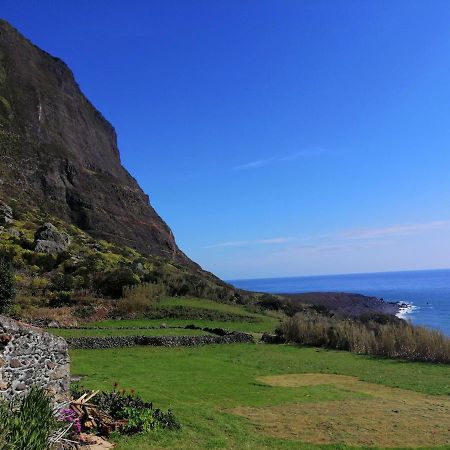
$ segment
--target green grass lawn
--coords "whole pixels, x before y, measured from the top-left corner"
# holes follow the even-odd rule
[[[356,399],[364,401],[364,394],[343,389],[332,385],[306,386],[288,389],[284,387],[270,386],[256,380],[260,376],[302,373],[325,373],[357,376],[364,381],[411,390],[427,394],[450,396],[450,366],[378,359],[341,352],[289,346],[235,344],[231,345],[217,345],[192,348],[163,348],[143,347],[101,350],[71,350],[71,369],[73,375],[82,376],[82,384],[88,388],[111,389],[116,380],[123,388],[137,390],[146,400],[153,401],[156,406],[164,409],[171,408],[184,427],[181,432],[163,432],[116,439],[118,450],[161,449],[314,449],[322,448],[331,449],[356,448],[337,445],[319,446],[304,444],[294,440],[278,439],[265,436],[247,420],[229,413],[228,409],[243,406],[275,406],[293,402],[304,403],[306,410],[311,402]]]
[[[232,331],[241,331],[259,333],[266,332],[273,332],[273,331],[279,323],[279,320],[273,317],[261,315],[261,316],[257,322],[235,321],[215,321],[199,319],[145,319],[123,320],[109,320],[90,323],[86,326],[97,326],[110,328],[112,329],[120,327],[158,327],[164,323],[169,327],[172,326],[185,326],[191,324],[201,327],[223,328]]]
[[[264,317],[260,314],[253,313],[246,310],[244,307],[225,303],[220,303],[212,300],[186,297],[170,297],[160,300],[157,304],[158,306],[168,308],[180,306],[192,308],[216,311],[233,314],[241,316]]]
[[[165,328],[157,329],[58,329],[47,329],[48,332],[66,338],[85,337],[97,337],[120,336],[181,336],[204,335],[211,334],[201,330],[179,329],[163,329]]]

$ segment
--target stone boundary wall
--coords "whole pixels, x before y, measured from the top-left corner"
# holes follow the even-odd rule
[[[55,401],[64,401],[69,390],[70,374],[68,348],[66,341],[62,338],[54,336],[39,329],[11,319],[0,315],[0,397],[10,400],[24,393],[33,385],[37,385],[47,389]]]
[[[74,349],[98,349],[139,346],[162,346],[167,347],[190,346],[197,346],[211,344],[251,343],[254,342],[253,336],[246,333],[233,332],[222,336],[210,336],[206,335],[196,336],[130,336],[108,337],[90,337],[66,338],[69,348]]]

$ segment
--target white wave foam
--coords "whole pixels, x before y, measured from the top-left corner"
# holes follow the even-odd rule
[[[416,310],[419,309],[418,307],[411,303],[407,304],[403,304],[406,306],[402,306],[400,310],[395,316],[401,319],[407,319],[407,316],[412,313]]]

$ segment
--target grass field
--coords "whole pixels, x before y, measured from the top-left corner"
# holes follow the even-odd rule
[[[96,326],[107,327],[112,329],[120,327],[158,327],[163,323],[169,327],[174,326],[184,326],[192,324],[201,327],[223,328],[232,331],[242,331],[259,333],[260,332],[273,332],[274,328],[279,324],[279,320],[273,317],[260,315],[261,316],[257,322],[237,321],[215,321],[199,319],[145,319],[123,320],[109,320],[98,322],[94,322],[87,325]]]
[[[260,314],[253,313],[246,310],[241,306],[234,305],[223,303],[219,303],[211,300],[187,297],[169,297],[161,300],[157,303],[159,307],[168,308],[173,308],[179,306],[200,309],[209,310],[233,314],[240,316],[250,316],[258,318],[265,317]]]
[[[162,329],[118,329],[110,328],[108,329],[47,329],[48,332],[66,338],[72,338],[85,336],[90,337],[126,336],[181,336],[204,335],[211,334],[201,330],[161,328]]]
[[[395,418],[388,423],[394,422],[393,436],[405,436],[405,449],[414,441],[425,449],[433,446],[422,443],[428,438],[440,448],[450,449],[449,403],[450,387],[450,366],[377,359],[348,353],[290,346],[236,344],[207,346],[195,348],[152,348],[144,347],[104,350],[75,350],[71,352],[71,368],[73,375],[82,376],[82,383],[89,388],[110,389],[116,380],[124,388],[137,390],[145,399],[153,401],[157,407],[173,409],[183,426],[182,431],[148,434],[116,439],[118,450],[161,449],[311,449],[383,448],[394,444],[399,448],[397,441],[389,442],[389,433],[384,433],[386,425],[385,411]],[[309,375],[305,378],[298,374],[329,374],[356,377],[352,379],[338,377],[321,379],[318,375]],[[345,446],[355,443],[355,436],[365,436],[364,444]],[[305,415],[315,419],[305,423]],[[341,422],[344,416],[349,422]],[[364,422],[359,417],[368,418]]]

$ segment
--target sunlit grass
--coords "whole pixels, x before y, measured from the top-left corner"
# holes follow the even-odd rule
[[[311,402],[357,399],[364,401],[364,394],[352,392],[333,385],[305,386],[292,389],[267,385],[257,380],[262,376],[296,373],[332,373],[355,376],[364,381],[408,389],[427,394],[450,395],[450,371],[448,366],[378,359],[342,352],[288,346],[237,344],[233,345],[217,345],[194,348],[155,348],[143,347],[102,350],[75,350],[71,351],[73,375],[83,375],[82,383],[90,388],[109,389],[117,381],[126,389],[135,389],[160,408],[172,408],[184,426],[181,432],[142,435],[119,439],[118,450],[164,448],[177,449],[309,449],[326,448],[330,449],[349,448],[344,446],[317,446],[302,444],[294,440],[277,439],[265,436],[246,420],[230,413],[229,409],[244,406],[270,407],[294,402],[304,404],[306,409]]]
[[[119,336],[182,336],[205,335],[210,334],[201,330],[181,329],[166,329],[163,328],[159,329],[50,329],[46,330],[53,334],[67,338],[76,337],[96,337]]]

